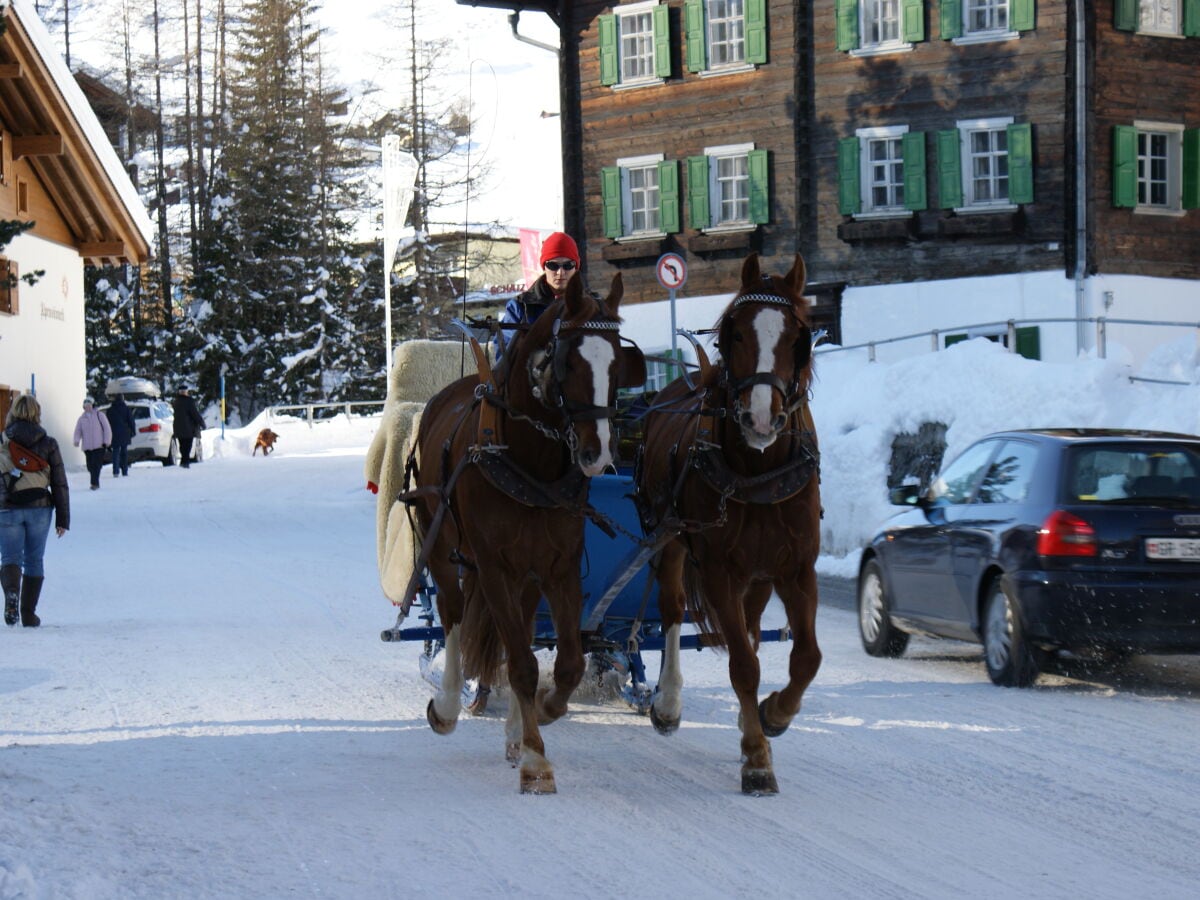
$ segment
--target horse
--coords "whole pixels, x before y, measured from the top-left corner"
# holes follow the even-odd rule
[[[456,727],[464,678],[478,678],[481,685],[494,683],[504,661],[513,697],[506,729],[506,757],[519,765],[521,793],[554,794],[557,786],[538,726],[561,718],[585,668],[580,632],[582,601],[581,572],[588,479],[613,465],[616,388],[644,382],[645,359],[637,348],[621,346],[618,311],[624,288],[618,272],[605,300],[584,293],[578,276],[570,281],[565,295],[510,341],[503,357],[489,374],[484,371],[482,353],[477,351],[481,374],[456,381],[428,401],[408,464],[417,487],[408,494],[424,559],[437,589],[437,605],[445,636],[445,669],[441,685],[427,708],[427,719],[434,732],[447,735]],[[558,641],[552,688],[538,692],[538,663],[531,646],[535,612],[543,595],[549,605]]]
[[[804,298],[805,264],[798,253],[790,271],[781,279],[761,274],[757,253],[744,260],[739,291],[716,325],[720,366],[711,365],[699,345],[701,377],[675,380],[656,396],[647,417],[644,446],[635,476],[636,500],[645,530],[662,534],[666,543],[652,565],[660,591],[659,602],[666,647],[649,715],[657,731],[668,735],[680,725],[683,680],[679,662],[680,628],[686,609],[705,635],[728,649],[730,681],[740,706],[743,793],[757,795],[778,793],[768,739],[783,733],[799,710],[803,694],[819,668],[821,656],[815,632],[820,506],[816,436],[807,402],[812,372],[812,335],[808,306]],[[782,600],[793,637],[787,685],[758,704],[760,621],[773,589]]]

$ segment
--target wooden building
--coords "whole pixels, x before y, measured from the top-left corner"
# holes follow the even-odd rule
[[[84,263],[105,264],[141,263],[148,257],[151,226],[142,204],[102,128],[28,0],[13,0],[2,10],[4,30],[0,37],[0,219],[34,223],[32,227],[1,250],[0,270],[10,275],[0,290],[0,422],[15,395],[27,390],[38,394],[47,430],[58,438],[68,462],[82,462],[82,454],[72,448],[70,439],[86,385]],[[37,272],[43,273],[32,285],[19,278]]]
[[[627,301],[660,302],[654,262],[666,251],[682,254],[690,272],[678,304],[734,291],[741,259],[753,249],[782,269],[797,249],[805,255],[818,317],[836,341],[851,344],[937,329],[942,344],[979,334],[1007,341],[1013,319],[1021,353],[1066,360],[1094,343],[1094,317],[1164,321],[1196,318],[1200,284],[1200,2],[1185,0],[632,0],[626,2],[459,0],[462,4],[548,14],[560,28],[566,228],[580,241],[593,287],[622,270]],[[1107,334],[1141,358],[1162,341],[1183,337],[1180,329],[1111,326]]]

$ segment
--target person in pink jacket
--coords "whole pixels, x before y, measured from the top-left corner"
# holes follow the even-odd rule
[[[103,459],[106,448],[111,444],[112,438],[111,428],[107,418],[101,411],[95,409],[92,398],[86,396],[83,402],[83,412],[76,423],[73,439],[74,446],[82,448],[85,454],[87,468],[90,475],[92,491],[100,488],[100,473],[103,466]]]

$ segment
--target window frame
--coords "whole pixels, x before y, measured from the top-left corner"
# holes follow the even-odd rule
[[[681,231],[679,180],[679,164],[677,160],[667,160],[663,153],[620,158],[611,166],[600,169],[603,231],[606,237],[617,242],[656,239]],[[629,169],[656,168],[656,188],[658,200],[658,230],[646,230],[632,231],[632,194],[629,182]]]
[[[672,59],[669,22],[669,8],[659,0],[644,0],[622,6],[613,6],[611,14],[599,16],[597,20],[601,84],[619,90],[647,87],[661,84],[671,76]],[[624,53],[625,35],[622,26],[623,20],[644,15],[649,15],[649,31],[644,33],[649,38],[648,73],[627,77],[625,73],[626,61],[631,58]]]
[[[754,227],[750,214],[750,185],[749,154],[754,148],[753,142],[733,145],[724,145],[705,148],[704,155],[708,160],[709,225],[704,231],[711,232],[746,230]],[[730,201],[739,205],[744,202],[746,210],[745,218],[724,219],[721,214],[727,201],[722,195],[723,183],[734,183],[736,178],[736,183],[745,185],[745,198],[735,197]],[[745,167],[744,174],[730,178],[723,178],[720,172],[720,162],[730,160],[743,160]]]
[[[622,219],[622,235],[619,240],[642,239],[652,237],[663,237],[667,233],[663,230],[662,213],[662,186],[660,182],[661,163],[665,161],[664,154],[658,153],[617,159],[616,164],[620,171]],[[630,174],[632,170],[645,171],[653,171],[655,204],[653,212],[658,227],[652,228],[634,229],[632,223],[635,212],[633,205],[633,189],[630,183]]]
[[[857,129],[855,135],[859,140],[860,212],[854,214],[856,218],[888,218],[911,215],[913,209],[907,206],[907,180],[906,176],[904,136],[910,132],[907,124],[895,126],[885,126]],[[886,164],[900,169],[898,183],[887,185],[891,191],[897,188],[903,193],[899,204],[878,206],[874,203],[872,195],[875,186],[870,173],[877,163],[869,157],[871,144],[883,141],[893,141],[897,144],[898,156]]]
[[[1135,155],[1135,189],[1136,201],[1133,209],[1136,214],[1178,216],[1184,214],[1183,195],[1183,140],[1184,128],[1183,124],[1140,120],[1135,120],[1133,124],[1137,139]],[[1143,152],[1142,143],[1143,137],[1162,136],[1166,139],[1166,185],[1167,203],[1159,204],[1143,201],[1143,185],[1150,183],[1150,179],[1143,176],[1144,161],[1146,156]]]
[[[686,68],[704,78],[753,71],[768,61],[767,28],[767,0],[685,0],[683,12],[683,30]],[[740,2],[742,6],[740,18],[742,59],[713,64],[714,42],[710,4],[715,2]]]
[[[851,51],[851,56],[858,57],[912,51],[913,43],[905,38],[905,3],[901,0],[857,0],[859,46]],[[895,3],[894,22],[897,36],[893,39],[869,41],[867,32],[870,25],[868,7],[873,4],[878,5],[887,2]]]
[[[1008,142],[1007,128],[1015,123],[1013,116],[968,120],[961,120],[955,123],[959,138],[962,203],[956,210],[966,213],[1014,211],[1019,205],[1011,200],[1011,167],[1008,162],[1011,151]],[[973,173],[973,161],[980,155],[972,152],[971,141],[972,136],[983,132],[1006,135],[1004,152],[1005,168],[1004,178],[1005,196],[1003,200],[979,200],[976,196],[976,179]],[[999,154],[992,151],[988,157],[998,158]],[[994,182],[1000,177],[993,175],[990,180]]]

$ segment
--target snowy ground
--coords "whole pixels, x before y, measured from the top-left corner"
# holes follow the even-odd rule
[[[1200,670],[1189,661],[1143,659],[1124,679],[1053,673],[1025,692],[992,687],[973,645],[916,640],[903,660],[873,660],[862,653],[851,613],[823,607],[818,624],[825,660],[798,719],[773,745],[781,795],[757,799],[740,795],[736,709],[721,654],[685,653],[685,722],[678,733],[662,738],[644,718],[593,693],[544,733],[560,791],[553,797],[519,796],[516,772],[504,762],[501,718],[463,719],[452,736],[436,737],[424,722],[429,690],[418,674],[416,645],[382,644],[377,635],[395,616],[376,585],[373,497],[362,488],[362,465],[373,422],[277,425],[279,451],[267,459],[249,457],[249,429],[229,432],[217,455],[188,470],[145,464],[89,493],[84,472],[72,473],[73,530],[48,550],[42,629],[0,629],[0,898],[525,897],[1193,897],[1200,880],[1200,754]],[[763,648],[764,691],[781,685],[789,644]]]

